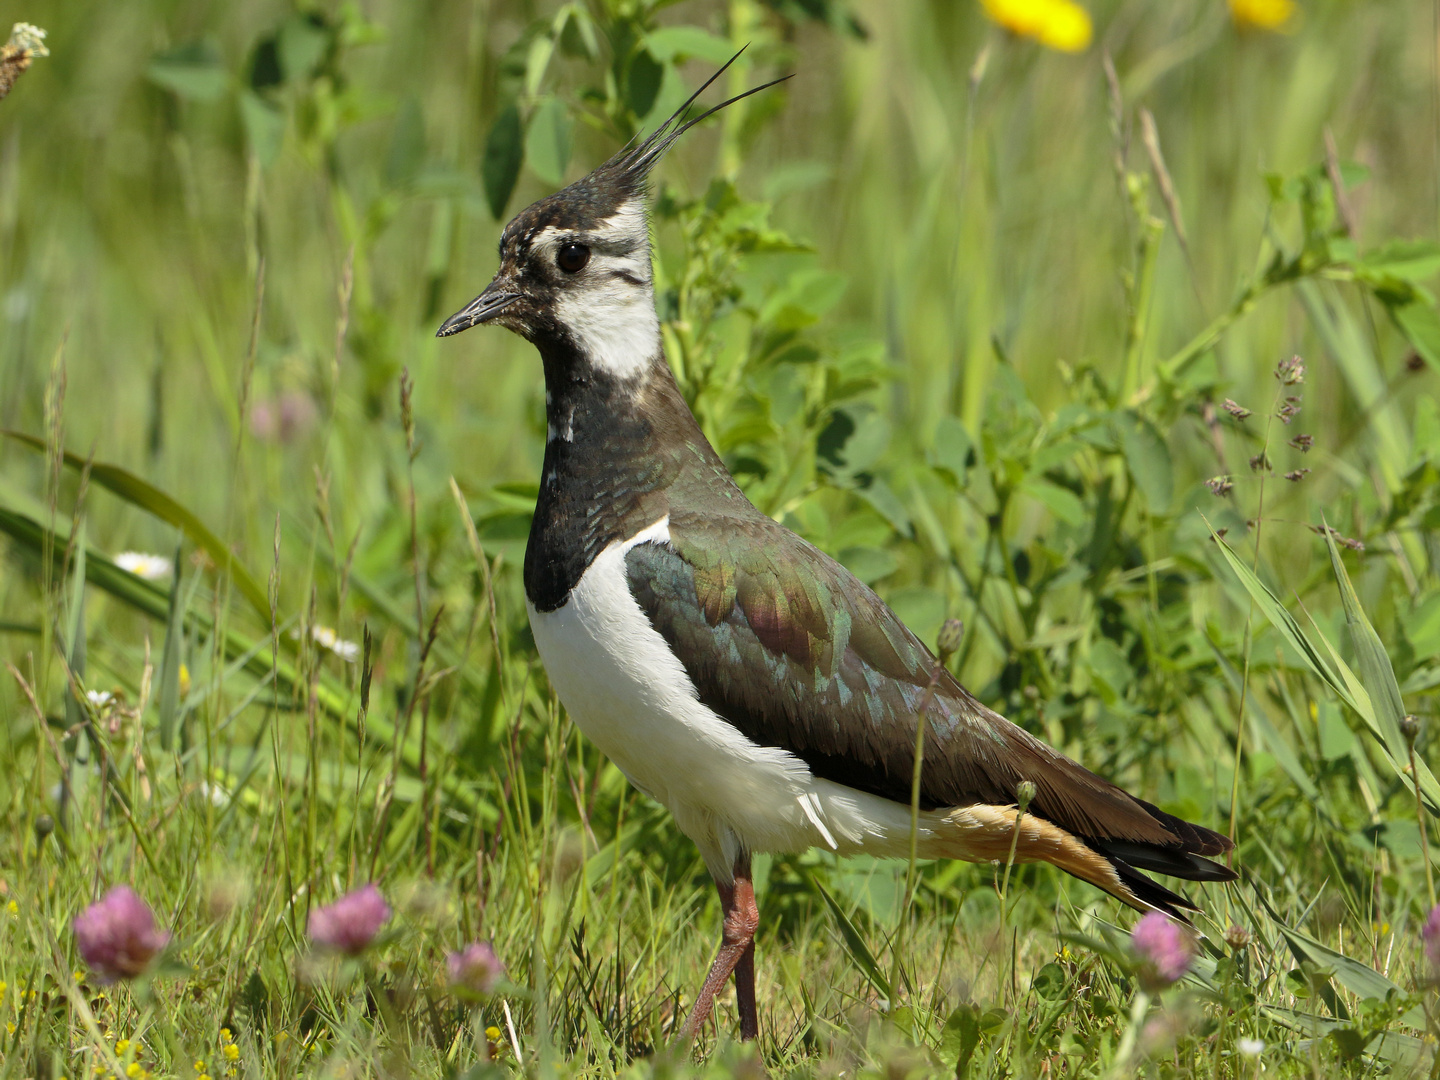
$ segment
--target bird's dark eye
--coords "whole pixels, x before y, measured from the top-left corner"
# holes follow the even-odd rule
[[[578,243],[567,243],[560,246],[556,255],[557,265],[564,271],[572,274],[578,272],[587,265],[591,255],[589,247]]]

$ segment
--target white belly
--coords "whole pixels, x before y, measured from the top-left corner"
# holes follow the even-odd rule
[[[728,881],[738,850],[791,852],[821,845],[845,853],[903,854],[908,848],[910,816],[908,807],[814,777],[803,761],[783,749],[756,745],[701,702],[686,671],[629,592],[624,555],[636,543],[669,541],[668,516],[628,541],[614,543],[596,558],[560,609],[542,614],[527,604],[532,631],[552,685],[577,725],[638,787],[670,809],[681,829],[697,843],[712,873]],[[935,838],[938,815],[921,814],[921,842]]]

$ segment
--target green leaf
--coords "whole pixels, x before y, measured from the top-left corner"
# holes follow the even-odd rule
[[[261,167],[267,167],[275,161],[282,147],[286,126],[286,118],[283,111],[249,89],[240,92],[239,101],[241,117],[249,150]]]
[[[289,18],[280,29],[278,36],[278,57],[281,69],[288,80],[296,80],[309,77],[316,72],[332,43],[332,33],[320,15],[296,14]]]
[[[1115,415],[1122,449],[1130,475],[1146,500],[1152,513],[1163,514],[1169,510],[1173,496],[1173,469],[1168,447],[1151,422],[1128,410]]]
[[[732,58],[736,48],[729,42],[695,26],[673,26],[650,31],[645,38],[646,47],[651,55],[662,62],[679,64],[690,57],[721,65]]]
[[[1040,502],[1060,520],[1069,525],[1081,525],[1086,519],[1086,512],[1083,503],[1075,494],[1067,489],[1042,478],[1032,476],[1026,478],[1020,485],[1019,490]]]
[[[962,421],[955,417],[945,416],[938,424],[931,452],[932,461],[935,466],[949,473],[959,488],[964,488],[972,445],[969,435]]]
[[[215,101],[222,97],[228,88],[229,78],[213,45],[206,42],[192,42],[155,56],[146,69],[146,77],[154,84],[172,92],[182,99],[203,102]]]
[[[1417,295],[1407,302],[1393,305],[1387,304],[1387,310],[1402,333],[1415,350],[1433,369],[1440,371],[1440,318],[1433,304],[1424,296]]]
[[[880,966],[861,934],[836,901],[818,880],[812,879],[812,884],[827,906],[839,932],[844,946],[848,954],[875,991],[885,1000],[887,1010],[895,1001],[893,989],[881,970]]]
[[[269,602],[264,590],[228,547],[194,513],[170,496],[124,468],[103,462],[91,462],[90,479],[127,502],[180,529],[189,540],[205,551],[222,571],[230,574],[235,585],[266,625],[270,620]],[[46,448],[44,441],[22,432],[0,429],[0,434],[43,453]],[[67,467],[81,471],[86,465],[86,460],[66,450],[63,461]]]
[[[526,158],[532,170],[543,180],[554,185],[562,184],[571,153],[572,122],[566,107],[558,98],[547,98],[537,108],[530,120],[525,142]]]
[[[1426,241],[1393,241],[1367,253],[1358,260],[1356,266],[1358,271],[1389,276],[1412,282],[1421,282],[1440,272],[1440,245]]]
[[[943,1062],[954,1061],[953,1075],[960,1080],[967,1075],[970,1062],[981,1036],[981,1019],[978,1007],[972,1004],[958,1007],[947,1019],[941,1033],[939,1048]]]
[[[487,136],[481,166],[481,175],[487,201],[493,217],[501,219],[518,178],[523,159],[523,129],[518,106],[512,101],[500,110]]]
[[[649,115],[659,93],[665,68],[646,50],[640,48],[632,58],[627,73],[625,88],[625,100],[635,117],[642,118]]]
[[[541,34],[531,41],[525,62],[525,89],[527,97],[533,98],[537,95],[555,49],[555,40],[547,34]]]
[[[1339,591],[1361,681],[1369,697],[1380,736],[1387,753],[1402,775],[1409,760],[1409,746],[1400,729],[1405,713],[1400,688],[1388,655],[1378,635],[1364,613],[1333,538],[1327,527],[1326,540],[1332,567]],[[1433,813],[1440,814],[1440,787],[1425,761],[1417,757],[1415,762],[1422,792]]]

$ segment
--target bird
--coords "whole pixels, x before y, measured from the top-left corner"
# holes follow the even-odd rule
[[[1200,882],[1233,881],[1234,870],[1213,859],[1232,850],[1229,837],[1171,815],[1088,770],[982,704],[876,594],[834,559],[751,504],[696,421],[667,363],[655,303],[646,197],[651,170],[682,134],[720,109],[775,84],[768,82],[687,119],[698,96],[734,62],[734,56],[653,134],[632,140],[590,174],[519,212],[501,231],[498,270],[487,288],[437,329],[441,338],[487,323],[515,332],[537,348],[545,377],[547,430],[539,489],[522,568],[529,625],[552,687],[578,727],[639,790],[664,805],[697,847],[720,895],[723,917],[720,946],[679,1034],[687,1046],[709,1020],[718,994],[734,976],[741,1040],[756,1039],[754,854],[809,850],[903,858],[910,852],[917,728],[925,717],[914,841],[920,858],[1049,863],[1141,911],[1160,911],[1184,923],[1196,904],[1145,875],[1147,871]]]

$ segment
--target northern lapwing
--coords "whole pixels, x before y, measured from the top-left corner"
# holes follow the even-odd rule
[[[1087,770],[978,702],[876,594],[842,565],[753,506],[694,420],[667,364],[654,302],[645,188],[652,168],[681,133],[739,96],[687,122],[684,113],[719,73],[645,140],[632,142],[588,176],[520,212],[502,231],[497,275],[478,297],[439,328],[441,338],[491,322],[524,336],[540,353],[546,385],[547,441],[523,571],[529,621],[552,686],[579,727],[641,791],[660,801],[699,848],[724,903],[722,945],[681,1032],[693,1039],[730,974],[735,976],[742,1039],[757,1037],[753,941],[759,919],[751,877],[751,854],[823,849],[905,858],[910,848],[912,781],[919,710],[926,709],[917,850],[923,859],[1007,860],[1048,862],[1140,910],[1157,909],[1181,920],[1193,903],[1142,874],[1147,870],[1194,881],[1229,881],[1235,873],[1210,859],[1232,849],[1228,837],[1170,815]],[[1035,786],[1027,811],[1017,809],[1017,788],[1026,780]]]

